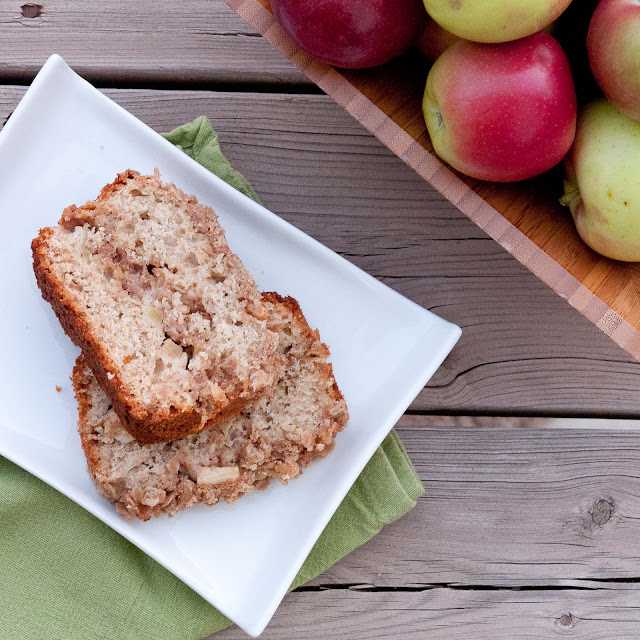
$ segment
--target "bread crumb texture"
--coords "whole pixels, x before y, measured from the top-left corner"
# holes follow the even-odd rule
[[[35,273],[44,298],[51,303],[68,335],[82,348],[85,359],[127,430],[143,443],[166,441],[191,434],[225,419],[268,392],[276,382],[284,355],[278,352],[278,334],[267,327],[267,312],[254,282],[238,257],[230,251],[215,212],[170,184],[162,184],[158,174],[144,177],[129,169],[103,189],[98,199],[79,207],[67,207],[57,227],[42,229],[32,244]]]
[[[265,489],[274,477],[285,483],[301,474],[301,468],[332,451],[336,434],[347,424],[348,416],[347,407],[333,376],[328,349],[320,340],[318,332],[310,329],[296,301],[270,293],[263,296],[263,306],[268,314],[269,327],[278,337],[277,353],[281,356],[276,385],[271,394],[246,406],[243,411],[211,429],[170,442],[142,445],[125,430],[112,405],[80,355],[74,369],[73,382],[79,405],[79,430],[90,473],[101,493],[112,502],[124,517],[145,520],[161,514],[171,515],[196,503],[213,505],[220,501],[232,502],[255,489]]]

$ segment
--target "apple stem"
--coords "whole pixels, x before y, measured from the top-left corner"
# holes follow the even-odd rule
[[[574,209],[576,209],[581,199],[580,189],[577,186],[572,188],[568,188],[565,193],[560,199],[560,204],[564,206],[569,207],[573,214]]]

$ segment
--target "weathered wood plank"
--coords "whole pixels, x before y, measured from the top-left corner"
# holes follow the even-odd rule
[[[293,593],[288,596],[261,637],[262,640],[281,640],[295,638],[318,640],[349,638],[356,640],[389,638],[407,640],[546,640],[563,637],[584,640],[636,640],[640,634],[640,593],[636,585],[616,590],[574,590],[490,591],[434,589],[416,593],[396,592],[365,592],[354,590],[334,590],[315,593]],[[246,635],[236,627],[232,627],[210,637],[210,640],[246,640]]]
[[[165,131],[202,113],[210,117],[233,164],[248,175],[266,206],[400,292],[463,327],[463,339],[411,408],[419,411],[638,416],[639,365],[491,240],[329,99],[323,96],[112,90],[106,93],[156,129]],[[0,124],[15,105],[23,89],[7,87],[0,89]]]
[[[41,0],[41,10],[23,10],[24,0],[0,0],[0,41],[2,49],[0,76],[4,81],[13,80],[26,81],[33,77],[49,55],[59,53],[86,77],[95,82],[114,84],[146,82],[179,83],[229,83],[246,82],[266,84],[288,83],[311,87],[309,80],[220,0],[155,0],[151,2],[131,2],[127,0],[82,0]]]
[[[404,588],[436,584],[515,587],[562,586],[586,586],[590,580],[640,580],[640,427],[635,431],[515,429],[495,427],[446,427],[439,428],[418,426],[401,428],[399,432],[426,490],[415,509],[397,522],[384,528],[374,539],[315,580],[314,585],[369,584],[377,587]]]
[[[640,555],[637,542],[640,536],[640,433],[560,430],[483,428],[446,428],[401,428],[400,433],[424,483],[426,493],[412,512],[383,531],[301,591],[288,595],[262,638],[277,639],[296,637],[331,638],[347,635],[355,640],[374,638],[449,640],[545,639],[565,635],[582,639],[615,640],[640,637]],[[243,636],[234,627],[217,637],[229,640]]]

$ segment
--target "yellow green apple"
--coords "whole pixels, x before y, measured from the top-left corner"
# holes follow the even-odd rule
[[[640,261],[640,124],[628,118],[605,100],[597,100],[586,107],[579,116],[576,138],[573,147],[565,161],[565,194],[562,199],[563,204],[569,206],[579,234],[586,243],[597,252],[607,257],[623,261]]]
[[[462,38],[477,42],[492,43],[506,42],[530,35],[545,28],[562,14],[572,0],[424,0],[425,7],[430,16],[446,30]]]

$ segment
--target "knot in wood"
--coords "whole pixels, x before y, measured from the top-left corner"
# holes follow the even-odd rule
[[[614,509],[613,501],[611,499],[601,498],[594,503],[590,512],[593,522],[596,525],[601,526],[607,523],[610,519],[613,513]]]
[[[559,628],[563,630],[569,630],[574,627],[576,622],[576,618],[570,612],[566,611],[562,612],[559,618],[557,618],[556,623]]]
[[[24,18],[31,19],[39,17],[42,13],[43,5],[34,3],[27,3],[21,6],[22,16]]]

